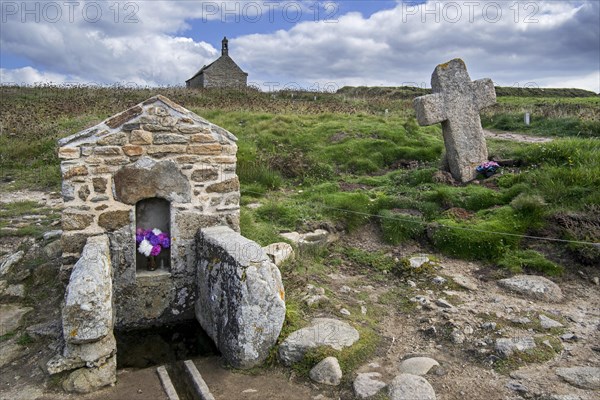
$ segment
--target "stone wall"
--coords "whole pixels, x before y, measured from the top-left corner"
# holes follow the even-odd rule
[[[60,140],[59,154],[63,181],[62,192],[65,206],[62,219],[63,268],[68,270],[80,256],[87,239],[92,236],[108,234],[114,275],[115,323],[116,328],[133,328],[157,325],[174,320],[193,318],[193,307],[195,299],[195,273],[196,257],[194,237],[198,229],[225,224],[235,231],[239,231],[239,183],[236,173],[236,137],[162,96],[156,96],[73,136]],[[147,273],[136,271],[135,206],[139,200],[154,197],[164,198],[170,202],[172,248],[170,269]]]

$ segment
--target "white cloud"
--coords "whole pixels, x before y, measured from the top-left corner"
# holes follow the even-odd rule
[[[489,77],[501,85],[573,85],[598,91],[597,72],[600,68],[600,4],[596,1],[539,1],[504,2],[485,0],[476,1],[431,1],[416,7],[400,1],[393,8],[376,12],[367,17],[355,12],[337,16],[337,21],[306,21],[269,34],[252,34],[230,39],[231,53],[253,82],[279,82],[280,87],[294,82],[306,88],[322,87],[328,81],[339,85],[399,85],[406,84],[429,85],[430,76],[436,64],[458,57],[465,59],[473,79]],[[198,68],[218,57],[218,50],[208,43],[186,37],[192,20],[221,19],[227,15],[244,12],[244,3],[229,3],[227,12],[217,8],[225,2],[179,1],[136,2],[138,9],[125,9],[124,2],[119,3],[119,15],[109,8],[114,2],[103,1],[104,17],[96,23],[86,22],[77,12],[73,23],[21,23],[13,19],[4,24],[0,44],[3,50],[32,61],[32,70],[27,77],[44,79],[52,74],[69,77],[75,76],[93,82],[113,83],[132,82],[148,85],[182,85]],[[22,70],[3,70],[5,76],[25,76]],[[124,18],[134,10],[138,23],[125,23]],[[265,6],[259,12],[269,12]]]

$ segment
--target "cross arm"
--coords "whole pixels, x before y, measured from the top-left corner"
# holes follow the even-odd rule
[[[473,82],[474,87],[475,97],[476,104],[479,110],[494,105],[496,102],[496,94],[494,85],[492,80],[488,78],[484,79],[477,80]]]
[[[413,101],[413,105],[415,109],[418,123],[423,126],[432,125],[446,120],[447,118],[445,110],[443,97],[441,93],[436,93],[415,98]]]

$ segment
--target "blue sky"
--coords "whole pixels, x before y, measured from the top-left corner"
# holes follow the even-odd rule
[[[502,86],[578,87],[600,92],[600,2],[595,0],[551,1],[512,0],[344,1],[287,1],[124,1],[106,0],[65,2],[44,0],[27,2],[0,0],[0,79],[1,83],[34,84],[50,82],[57,84],[74,82],[92,84],[181,85],[201,67],[219,57],[221,38],[226,35],[230,40],[230,55],[249,75],[249,81],[264,90],[288,87],[332,89],[346,85],[406,85],[429,86],[431,73],[437,64],[459,57],[465,60],[473,79],[489,77]]]

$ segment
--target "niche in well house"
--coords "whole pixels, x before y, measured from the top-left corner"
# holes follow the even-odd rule
[[[136,205],[136,271],[140,272],[147,271],[169,271],[171,262],[171,251],[170,242],[171,238],[170,229],[170,203],[166,200],[159,198],[150,198],[139,201]]]

